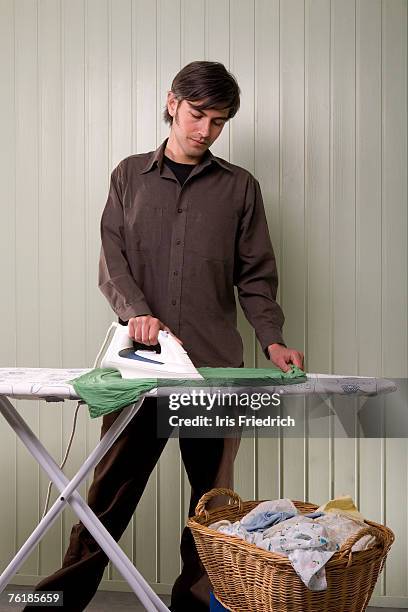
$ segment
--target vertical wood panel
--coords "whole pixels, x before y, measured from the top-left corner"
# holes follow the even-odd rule
[[[382,80],[383,140],[382,192],[383,212],[382,219],[383,331],[383,374],[391,376],[407,376],[407,239],[407,28],[407,2],[385,0],[383,6],[382,40],[383,44]],[[407,594],[407,479],[401,475],[407,471],[407,440],[386,440],[386,485],[385,518],[390,526],[398,535],[388,562],[385,585],[387,595]]]
[[[230,69],[236,77],[241,90],[241,103],[239,112],[230,127],[230,161],[243,166],[253,173],[255,160],[255,146],[254,81],[254,26],[254,2],[246,2],[239,0],[230,5]],[[235,464],[235,485],[243,497],[250,497],[254,494],[253,490],[254,470],[254,441],[250,438],[244,438],[241,443]],[[246,366],[252,367],[255,362],[255,340],[253,331],[243,314],[242,309],[238,306],[238,327],[244,342],[244,361]]]
[[[108,133],[104,145],[104,152],[107,157],[106,178],[111,169],[117,165],[121,159],[131,154],[132,126],[132,13],[131,0],[109,0],[108,9],[108,60],[105,68],[109,93],[107,98],[108,106],[104,111],[108,113]],[[132,560],[135,555],[134,546],[135,536],[134,531],[135,527],[133,519],[120,539],[120,545]],[[115,318],[114,314],[99,290],[95,300],[94,308],[98,308],[102,304],[106,312],[106,325]],[[99,203],[95,201],[96,208],[92,222],[99,231],[100,208],[106,199],[106,194],[104,199]],[[99,249],[99,233],[95,238],[94,261],[97,262]],[[121,575],[112,565],[111,572],[112,580],[123,580]],[[94,431],[99,430],[100,422],[92,423]],[[99,337],[103,338],[104,328],[100,329]],[[99,177],[104,171],[102,165],[98,172]],[[90,438],[90,442],[95,446],[95,439]],[[101,99],[105,98],[101,91]],[[104,123],[103,119],[97,123]]]
[[[97,286],[100,239],[99,226],[101,214],[106,201],[110,170],[109,107],[111,103],[111,98],[115,97],[115,105],[121,102],[119,97],[113,90],[110,96],[111,67],[110,62],[111,46],[109,20],[109,0],[87,0],[86,27],[87,46],[86,51],[87,75],[86,102],[86,219],[87,245],[86,276],[87,283],[86,298],[87,315],[86,320],[87,346],[87,362],[91,367],[99,346],[101,333],[105,332],[107,319],[105,315],[105,303]],[[127,50],[130,56],[129,46]]]
[[[132,78],[134,89],[133,97],[134,101],[132,123],[136,128],[133,140],[134,152],[145,152],[156,148],[156,119],[159,109],[156,105],[157,101],[156,96],[156,43],[157,39],[156,24],[156,3],[146,2],[142,0],[137,0],[132,3],[133,29],[132,33],[133,53],[133,73]],[[136,566],[145,578],[153,582],[157,581],[156,569],[158,562],[159,549],[157,545],[158,503],[155,492],[158,486],[157,467],[153,472],[137,508],[135,516],[135,552],[134,561]]]
[[[305,332],[304,318],[305,308],[305,280],[304,271],[297,265],[297,261],[304,261],[305,254],[304,229],[304,93],[304,2],[300,0],[291,0],[281,4],[280,25],[281,38],[280,53],[280,67],[281,175],[281,247],[280,251],[281,267],[281,302],[286,316],[285,339],[287,344],[300,350],[304,348]],[[284,479],[283,494],[298,499],[303,497],[304,489],[305,446],[303,440],[291,437],[290,433],[283,432],[282,440],[283,444],[282,453]],[[303,412],[302,401],[291,400],[289,404],[295,418]]]
[[[356,192],[357,283],[357,325],[358,341],[357,370],[360,375],[375,375],[381,371],[381,335],[376,330],[381,330],[381,290],[382,286],[381,269],[381,216],[382,212],[381,193],[381,2],[377,0],[372,1],[362,0],[357,3],[356,94]]]
[[[231,124],[230,128],[231,148],[231,161],[246,168],[253,173],[254,169],[255,155],[254,68],[255,61],[254,48],[254,3],[243,0],[238,0],[231,4],[230,11],[231,29],[230,36],[231,46],[230,69],[237,78],[241,91],[241,106],[238,114]],[[241,442],[235,464],[235,485],[241,496],[251,499],[254,494],[254,440],[250,438],[244,438]],[[244,354],[244,361],[246,366],[253,367],[255,360],[255,339],[253,330],[245,318],[240,307],[238,313],[238,326],[245,345]]]
[[[109,73],[109,148],[108,171],[115,166],[125,157],[133,153],[132,146],[132,135],[134,119],[132,115],[133,81],[132,67],[135,59],[132,54],[132,0],[110,0],[109,7],[110,50]]]
[[[386,523],[396,534],[396,540],[391,551],[387,562],[385,582],[385,592],[387,596],[407,596],[407,513],[406,501],[408,496],[406,472],[408,460],[407,445],[407,439],[387,439],[386,443],[385,478],[386,483],[385,516]]]
[[[205,27],[205,34],[206,32],[205,43],[206,59],[210,61],[218,61],[222,63],[228,68],[230,65],[230,48],[229,44],[230,28],[230,4],[229,0],[205,0],[205,16],[206,20]]]
[[[0,268],[4,286],[0,308],[0,331],[1,335],[0,350],[0,362],[2,367],[15,363],[16,355],[16,297],[15,293],[16,277],[16,211],[15,206],[16,190],[16,118],[15,95],[15,54],[14,23],[15,3],[11,0],[1,0],[0,5],[0,49],[1,53],[0,74],[1,91],[0,102],[0,128],[3,140],[8,145],[0,147],[0,174],[3,187],[3,196],[0,208],[0,219],[1,227],[8,231],[2,231],[2,239],[0,243]]]
[[[136,133],[132,143],[134,152],[143,152],[155,149],[159,141],[156,131],[157,125],[157,118],[164,103],[164,98],[158,105],[157,86],[157,74],[158,68],[156,59],[157,39],[157,20],[156,3],[147,3],[143,0],[133,0],[132,8],[133,14],[133,34],[132,39],[134,51],[134,57],[133,62],[134,70],[132,78],[135,89],[133,97],[134,102],[132,123],[136,125]]]
[[[383,287],[383,375],[407,377],[408,373],[407,352],[408,348],[407,331],[407,221],[407,50],[407,2],[387,0],[383,4],[383,62],[382,71],[383,93],[383,154],[382,197],[384,209],[382,220],[383,234],[382,239]]]
[[[279,266],[279,228],[280,220],[279,197],[279,49],[279,1],[255,0],[255,29],[254,36],[255,40],[254,93],[255,122],[254,131],[254,173],[260,184],[272,243]],[[256,344],[256,364],[260,367],[268,367],[270,361],[266,359],[260,346]]]
[[[61,64],[61,4],[52,0],[40,0],[38,18],[39,66],[39,115],[40,127],[39,131],[40,145],[39,174],[39,312],[40,347],[39,365],[46,367],[52,364],[61,368],[62,354],[61,320],[62,306],[61,275],[62,262],[61,243],[61,172],[62,168],[61,143],[62,113]],[[41,401],[39,416],[40,437],[46,441],[47,448],[59,464],[61,457],[61,438],[54,433],[61,431],[62,415],[62,404],[51,406]],[[59,565],[61,554],[60,547],[62,522],[60,516],[47,534],[47,539],[40,543],[40,557],[39,574],[49,574]],[[40,511],[42,512],[49,482],[47,477],[41,469]],[[58,493],[54,487],[50,502],[54,502]]]
[[[307,366],[309,371],[329,372],[331,368],[330,357],[331,330],[330,321],[330,127],[330,4],[323,0],[307,2],[306,6],[305,107],[305,152],[306,160],[305,190],[306,210],[305,229],[307,237],[307,275],[308,291],[307,314]]]
[[[205,0],[181,0],[181,26],[180,30],[181,38],[180,44],[181,48],[180,53],[182,67],[192,61],[203,60],[205,56]]]
[[[181,0],[158,0],[158,13],[157,18],[158,22],[157,43],[157,59],[158,63],[157,68],[158,79],[156,84],[157,108],[163,109],[166,101],[167,91],[170,90],[172,80],[181,67],[181,25],[180,21],[181,11]],[[161,113],[156,116],[157,126],[157,145],[165,139],[168,135],[169,129],[162,119]]]
[[[39,303],[38,228],[39,212],[38,207],[39,121],[38,94],[38,33],[37,29],[38,7],[37,2],[25,2],[18,0],[15,3],[16,26],[15,30],[16,74],[16,115],[18,119],[16,128],[16,314],[17,336],[17,363],[29,366],[37,366],[39,357]],[[39,502],[39,468],[33,461],[22,443],[17,442],[17,545],[21,546],[37,523]],[[17,403],[23,417],[37,435],[39,417],[38,402],[22,401]],[[34,574],[38,573],[38,549],[23,565],[20,572]]]
[[[62,144],[63,158],[62,219],[61,230],[62,252],[62,289],[63,293],[62,308],[63,367],[83,367],[87,366],[86,343],[86,267],[85,184],[85,111],[84,107],[85,91],[85,8],[83,0],[74,0],[68,3],[62,3],[62,34],[63,122]],[[80,409],[76,432],[68,461],[65,468],[67,475],[75,472],[85,460],[87,417],[86,406]],[[75,404],[71,402],[64,402],[61,436],[65,450],[70,435]],[[62,557],[68,544],[72,525],[78,520],[71,509],[67,508],[63,515],[63,543],[61,553]],[[85,484],[79,489],[82,495],[85,491]]]
[[[65,367],[84,367],[88,364],[85,352],[85,266],[84,268],[86,234],[84,209],[85,187],[85,122],[84,107],[85,59],[84,4],[83,0],[75,0],[62,4],[63,14],[63,127],[63,200],[61,232],[62,236],[62,250],[63,316],[62,320],[63,332],[63,362]]]
[[[223,63],[228,70],[230,67],[230,4],[229,0],[205,0],[205,55],[204,59],[211,61],[217,61]],[[230,159],[230,121],[224,127],[220,136],[211,148],[213,154],[225,159]]]
[[[333,0],[332,5],[332,79],[332,104],[333,204],[333,216],[334,226],[332,255],[333,259],[334,306],[333,367],[336,373],[356,373],[356,331],[355,258],[355,5],[354,0]]]
[[[333,314],[333,372],[338,373],[355,373],[357,360],[356,349],[356,286],[355,206],[355,0],[335,1],[332,4],[331,34],[332,52],[331,56],[332,118],[332,207],[333,214],[332,252],[332,276],[334,305]],[[336,418],[334,433],[334,494],[347,493],[354,495],[356,485],[355,474],[357,457],[354,440],[341,437],[341,428]],[[334,398],[333,405],[342,411],[343,403]]]
[[[356,19],[356,191],[357,283],[357,326],[358,340],[357,373],[361,375],[378,375],[381,371],[382,352],[381,339],[381,294],[382,288],[381,265],[381,216],[382,212],[381,189],[381,1],[358,0]],[[359,506],[364,515],[372,520],[381,522],[384,485],[382,478],[383,442],[376,439],[360,439],[359,444]],[[381,594],[383,577],[376,589],[376,595]]]
[[[280,220],[279,197],[279,42],[279,1],[257,0],[255,4],[255,163],[254,171],[261,187],[272,243],[279,267],[279,226]],[[256,440],[255,493],[260,498],[277,498],[279,493],[279,464],[280,442],[278,438],[260,438]],[[257,342],[256,349],[256,364],[260,367],[267,367],[269,363]]]
[[[3,188],[3,196],[0,208],[0,226],[3,230],[0,242],[0,271],[3,285],[2,298],[0,302],[0,358],[1,368],[16,364],[16,313],[15,290],[16,255],[15,198],[15,134],[16,124],[15,109],[14,4],[13,0],[0,0],[0,57],[4,59],[0,63],[0,132],[8,147],[0,147],[0,175]],[[0,474],[3,500],[8,500],[2,506],[2,524],[7,527],[0,530],[0,558],[3,566],[10,561],[14,553],[16,533],[16,441],[14,433],[1,416],[0,423]]]
[[[303,270],[296,264],[300,261],[304,261],[304,86],[304,3],[300,0],[290,0],[281,4],[280,27],[281,44],[280,51],[280,84],[281,98],[280,102],[281,140],[281,206],[282,214],[281,237],[281,300],[286,317],[285,337],[287,344],[303,350],[305,330],[304,324],[305,282]]]
[[[306,2],[305,25],[305,227],[307,253],[306,353],[306,370],[313,372],[331,372],[330,271],[330,70],[330,4],[324,0]],[[310,419],[308,425],[313,433],[308,442],[308,497],[312,502],[317,503],[330,497],[330,432],[327,407],[323,402],[317,406],[318,401],[314,398],[308,403]],[[313,434],[321,430],[322,437]]]

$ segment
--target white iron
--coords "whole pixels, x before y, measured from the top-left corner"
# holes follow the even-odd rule
[[[108,331],[95,363],[98,363],[113,329],[115,330],[109,345],[100,363],[100,368],[113,368],[119,370],[123,379],[155,378],[170,379],[203,379],[189,358],[187,353],[169,332],[159,330],[158,339],[161,349],[160,354],[150,350],[135,350],[133,342],[128,333],[128,327],[115,322],[113,322]]]

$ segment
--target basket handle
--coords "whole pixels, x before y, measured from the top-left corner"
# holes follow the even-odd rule
[[[339,551],[341,559],[348,555],[348,560],[347,567],[351,566],[352,560],[352,548],[356,542],[357,542],[363,537],[367,535],[372,535],[378,540],[380,545],[385,549],[385,539],[381,531],[369,525],[363,528],[355,534],[347,539],[343,544]]]
[[[220,495],[226,495],[235,502],[235,505],[238,504],[238,510],[241,511],[242,509],[242,500],[238,494],[231,489],[225,488],[213,488],[202,496],[198,502],[195,509],[195,516],[197,517],[203,514],[205,515],[205,519],[207,520],[209,516],[206,506],[207,502],[213,498]]]

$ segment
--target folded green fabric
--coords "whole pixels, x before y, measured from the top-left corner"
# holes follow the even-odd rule
[[[224,387],[237,386],[245,387],[258,386],[271,386],[275,384],[291,384],[301,382],[306,378],[305,373],[296,366],[292,366],[286,374],[276,367],[262,369],[254,368],[202,368],[198,369],[204,380],[180,379],[123,379],[118,371],[114,369],[95,369],[73,380],[69,381],[73,386],[77,394],[88,406],[91,418],[95,418],[120,409],[138,400],[141,395],[156,387],[169,387],[173,386],[198,387],[220,386]]]

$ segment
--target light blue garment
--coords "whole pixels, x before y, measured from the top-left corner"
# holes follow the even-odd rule
[[[257,531],[261,531],[271,526],[279,523],[295,516],[295,513],[266,511],[267,512],[260,512],[250,517],[245,523],[245,529],[249,532]]]
[[[264,511],[249,517],[245,523],[245,527],[248,532],[261,531],[269,527],[277,524],[288,519],[293,518],[297,514],[289,512],[283,512]],[[304,515],[308,518],[314,519],[323,515],[323,512],[315,512]]]
[[[306,516],[308,518],[315,519],[320,517],[324,515],[324,512],[320,512],[316,511],[317,512],[310,513],[303,515]]]

